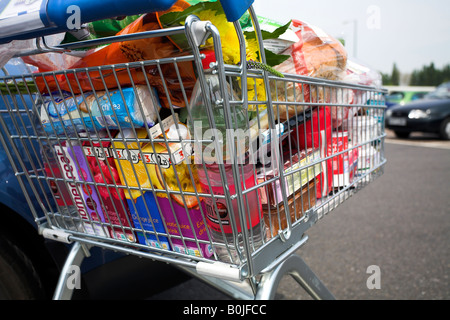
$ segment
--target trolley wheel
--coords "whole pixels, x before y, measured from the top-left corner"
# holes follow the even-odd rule
[[[38,275],[31,261],[21,249],[0,235],[0,300],[28,300],[43,299],[42,292],[42,284]]]

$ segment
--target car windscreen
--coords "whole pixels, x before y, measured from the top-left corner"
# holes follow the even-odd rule
[[[437,87],[437,89],[431,93],[427,95],[428,98],[432,98],[443,99],[450,98],[450,82],[446,83],[445,83]]]

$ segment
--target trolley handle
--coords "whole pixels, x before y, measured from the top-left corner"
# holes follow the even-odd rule
[[[52,34],[70,31],[74,31],[80,29],[82,25],[89,22],[122,16],[134,15],[165,10],[169,9],[177,0],[96,0],[38,0],[30,1],[8,0],[2,0],[0,3],[0,45],[15,40],[24,40],[47,36]]]
[[[254,0],[220,0],[221,4],[223,8],[228,21],[230,22],[234,22],[240,19],[242,16],[250,7],[253,4]]]
[[[80,30],[83,24],[95,21],[122,16],[126,16],[166,10],[173,6],[177,0],[103,0],[99,1],[91,0],[36,0],[30,1],[8,0],[2,0],[0,3],[0,44],[4,44],[14,40],[26,40],[50,35],[63,32]],[[234,22],[241,18],[244,13],[252,4],[255,0],[220,0],[222,6],[229,21]]]

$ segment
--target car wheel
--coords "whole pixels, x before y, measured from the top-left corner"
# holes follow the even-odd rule
[[[42,285],[35,269],[31,261],[21,249],[0,235],[0,300],[30,300],[43,299],[42,292]]]
[[[409,137],[410,136],[410,132],[403,132],[395,131],[395,135],[399,138],[401,138],[405,139]]]
[[[450,140],[450,118],[446,118],[441,125],[440,131],[440,135],[442,139],[446,140]]]

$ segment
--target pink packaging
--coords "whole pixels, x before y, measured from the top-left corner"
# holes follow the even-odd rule
[[[130,229],[132,220],[124,192],[121,188],[98,186],[99,193],[103,206],[106,221],[112,225],[108,229],[112,238],[134,242],[136,241],[134,234]],[[121,183],[112,154],[109,148],[110,142],[103,142],[101,148],[99,143],[94,143],[92,147],[88,142],[82,147],[89,165],[90,171],[93,175],[93,180],[98,183],[113,184],[120,185]]]
[[[332,139],[332,153],[333,155],[341,152],[346,150],[348,151],[337,155],[332,157],[333,167],[333,187],[344,187],[349,185],[352,183],[357,170],[357,162],[358,160],[357,149],[353,149],[349,150],[348,135],[348,131],[342,131],[338,132],[333,132]]]

